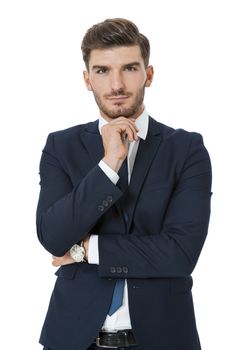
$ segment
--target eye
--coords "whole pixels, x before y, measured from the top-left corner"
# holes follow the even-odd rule
[[[103,74],[107,73],[108,69],[103,67],[104,68],[100,68],[96,70],[96,73],[99,74]]]
[[[137,70],[136,66],[127,66],[126,65],[125,70],[130,72],[137,71]]]

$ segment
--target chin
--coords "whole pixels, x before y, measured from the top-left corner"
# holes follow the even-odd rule
[[[128,109],[124,108],[119,108],[116,110],[111,110],[105,111],[108,113],[106,113],[110,118],[115,119],[119,117],[123,117],[128,118],[132,117],[138,112],[129,108]]]

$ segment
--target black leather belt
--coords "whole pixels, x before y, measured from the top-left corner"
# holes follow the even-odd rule
[[[99,336],[96,340],[96,345],[101,348],[111,348],[128,347],[132,346],[137,345],[133,334],[132,330],[120,330],[120,331],[113,333],[115,332],[101,332],[100,331]]]

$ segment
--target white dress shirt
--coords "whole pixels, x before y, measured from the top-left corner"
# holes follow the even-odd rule
[[[106,331],[113,332],[124,329],[132,329],[130,318],[128,303],[128,296],[127,279],[124,288],[123,301],[122,306],[111,316],[107,315],[106,319],[103,325],[102,329]],[[146,110],[144,109],[143,113],[137,118],[135,124],[139,130],[137,134],[139,138],[138,141],[134,141],[129,143],[129,148],[127,157],[128,171],[128,183],[130,183],[130,180],[140,140],[141,139],[145,140],[147,135],[149,123],[149,116]],[[98,235],[91,235],[89,240],[88,263],[93,264],[99,264],[98,237]],[[100,167],[113,183],[116,184],[119,179],[119,175],[110,167],[103,161],[98,162]],[[101,130],[102,126],[108,123],[104,118],[100,116],[99,121],[99,130],[101,135]]]

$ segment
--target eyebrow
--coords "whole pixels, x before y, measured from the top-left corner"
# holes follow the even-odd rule
[[[124,67],[131,66],[140,66],[140,63],[137,61],[133,61],[135,62],[131,62],[123,65]]]
[[[90,69],[94,70],[101,69],[108,69],[108,66],[104,65],[95,65]]]
[[[109,69],[109,66],[105,65],[95,65],[90,69],[94,70],[101,69]],[[130,62],[126,64],[121,65],[125,68],[125,67],[134,66],[140,66],[140,63],[137,61],[133,61],[135,62]]]

